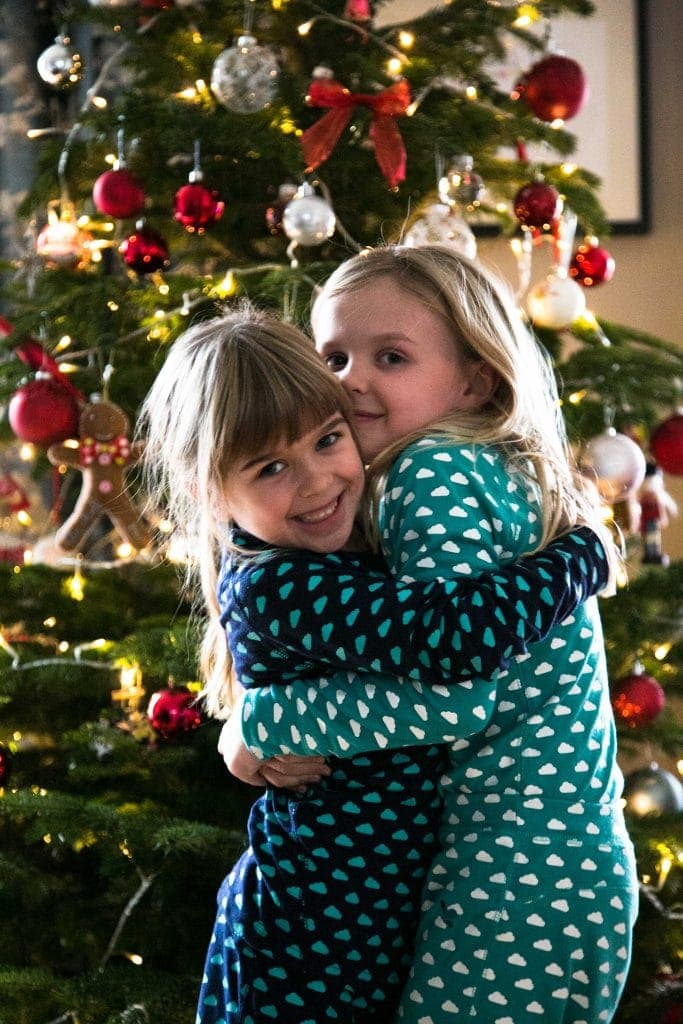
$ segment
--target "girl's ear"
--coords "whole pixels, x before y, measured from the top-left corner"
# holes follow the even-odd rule
[[[462,395],[467,399],[470,407],[479,408],[485,405],[492,397],[499,383],[498,375],[492,366],[483,360],[479,360],[470,364],[468,381]]]

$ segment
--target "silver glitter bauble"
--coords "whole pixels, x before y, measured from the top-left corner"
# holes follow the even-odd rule
[[[336,224],[336,218],[334,212],[327,201],[316,194],[310,185],[304,184],[298,191],[296,196],[287,204],[283,213],[282,224],[286,237],[303,246],[316,246],[321,244],[333,235]]]
[[[469,155],[460,155],[453,158],[446,172],[440,179],[438,184],[439,196],[442,203],[462,206],[472,208],[478,205],[485,189],[484,182],[480,175],[473,170],[473,158]]]
[[[271,103],[275,96],[278,74],[278,65],[274,54],[267,48],[258,45],[255,38],[249,34],[238,37],[236,45],[221,52],[213,65],[211,81],[211,89],[217,100],[232,112],[244,114],[255,113],[264,109]]]

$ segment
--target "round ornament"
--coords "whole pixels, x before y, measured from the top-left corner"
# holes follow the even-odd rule
[[[572,258],[569,269],[569,275],[584,287],[592,287],[611,281],[615,270],[615,260],[608,250],[588,240],[578,246]]]
[[[658,466],[666,473],[673,475],[683,475],[683,413],[675,413],[655,428],[649,443],[650,450]]]
[[[10,399],[8,410],[8,418],[10,426],[17,437],[24,441],[44,446],[73,437],[78,435],[79,413],[78,405],[72,394],[50,375],[39,372],[34,379],[21,386]]]
[[[143,221],[138,221],[135,232],[122,242],[118,249],[127,266],[139,274],[151,274],[169,265],[169,252],[165,241],[159,232],[149,226]]]
[[[10,750],[4,745],[0,743],[0,787],[6,786],[9,780],[12,768],[12,756]]]
[[[542,181],[534,181],[520,188],[513,199],[513,207],[515,215],[522,226],[542,230],[549,230],[561,215],[563,207],[563,201],[557,190],[551,185]]]
[[[206,186],[197,181],[188,183],[180,188],[176,193],[174,201],[174,218],[190,232],[196,231],[200,233],[208,226],[219,220],[223,213],[225,204],[220,198],[217,191]]]
[[[51,218],[38,235],[36,241],[36,253],[50,263],[62,266],[74,266],[87,263],[90,259],[90,252],[89,245],[92,241],[92,236],[79,228],[76,221],[67,216],[62,218]]]
[[[42,52],[37,61],[38,74],[45,83],[55,88],[66,89],[80,81],[83,73],[81,56],[71,47],[69,38],[61,35],[56,37],[55,42],[49,46]]]
[[[475,259],[477,252],[476,238],[470,227],[454,208],[443,203],[436,203],[429,206],[422,217],[415,221],[404,235],[402,244],[408,247],[416,247],[435,244],[445,246],[470,259]]]
[[[665,770],[660,769],[656,763],[652,763],[649,767],[637,770],[629,774],[625,780],[623,794],[626,812],[638,817],[676,814],[683,811],[683,786],[676,776]]]
[[[362,24],[369,22],[372,18],[372,14],[369,0],[346,0],[343,17],[347,20]]]
[[[617,680],[611,687],[611,700],[617,719],[626,725],[633,728],[651,723],[659,716],[665,705],[665,693],[658,681],[653,677],[645,673],[642,666],[638,662],[630,675]]]
[[[174,686],[157,692],[152,695],[146,712],[152,728],[162,739],[170,741],[179,741],[196,730],[202,722],[202,713],[196,705],[196,695],[191,692],[189,688],[182,686]]]
[[[551,273],[547,278],[533,287],[527,298],[527,309],[535,326],[559,330],[570,326],[584,313],[586,306],[585,294],[579,285],[571,279]]]
[[[96,207],[103,214],[119,219],[131,218],[141,212],[144,206],[146,196],[142,186],[135,177],[124,167],[116,167],[105,172],[96,179],[93,189],[93,200]]]
[[[268,230],[271,235],[284,235],[283,219],[284,211],[287,204],[295,197],[297,190],[297,186],[291,183],[284,183],[278,187],[278,193],[277,197],[266,210],[265,219]]]
[[[264,109],[271,103],[275,96],[278,74],[278,65],[275,56],[268,48],[259,46],[253,36],[245,34],[238,38],[235,46],[229,48],[220,53],[213,66],[211,80],[211,89],[217,100],[232,112],[243,114],[255,113]]]
[[[589,96],[588,86],[582,68],[575,60],[559,55],[551,55],[536,63],[522,78],[515,88],[513,96],[522,98],[539,119],[549,122],[559,119],[567,120],[577,115],[584,106]]]
[[[610,504],[623,501],[641,486],[645,477],[646,461],[642,450],[639,445],[626,435],[618,432],[613,428],[609,428],[586,443],[579,457],[579,466],[582,473],[594,482],[602,499]]]
[[[458,205],[472,208],[477,206],[481,199],[485,188],[483,178],[473,170],[473,158],[469,155],[463,154],[453,158],[446,173],[439,181],[438,187],[439,197],[442,203],[450,205]]]
[[[311,247],[320,245],[335,233],[336,219],[334,212],[327,201],[316,194],[311,186],[306,183],[297,190],[296,195],[288,202],[283,211],[282,226],[287,237],[294,242],[305,247]]]

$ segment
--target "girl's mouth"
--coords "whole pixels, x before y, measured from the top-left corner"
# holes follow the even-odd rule
[[[336,512],[340,502],[340,497],[339,495],[325,506],[307,513],[302,514],[294,517],[303,523],[308,524],[315,524],[326,521]]]

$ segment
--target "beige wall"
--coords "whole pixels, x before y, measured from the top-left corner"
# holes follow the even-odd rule
[[[616,272],[611,282],[590,293],[590,304],[597,315],[639,328],[683,346],[683,0],[644,0],[647,10],[650,141],[650,166],[646,171],[650,184],[651,230],[645,235],[616,236],[603,240],[616,259]],[[665,483],[682,511],[665,533],[665,548],[672,558],[683,558],[683,477],[667,478]],[[479,242],[480,256],[506,272],[514,280],[515,272],[507,244],[486,239]],[[397,19],[434,5],[426,0],[396,0],[386,8],[386,15],[395,13]],[[590,31],[590,19],[585,21],[586,31]]]
[[[612,236],[606,244],[616,259],[614,280],[590,293],[591,306],[597,315],[639,328],[683,346],[683,68],[681,64],[683,39],[683,4],[678,0],[646,0],[649,43],[648,56],[650,131],[650,166],[648,172],[650,188],[651,230],[646,235]],[[666,477],[667,488],[678,503],[681,512],[666,531],[664,547],[672,558],[683,558],[683,477]],[[509,259],[501,242],[480,243],[480,254],[502,266]]]

